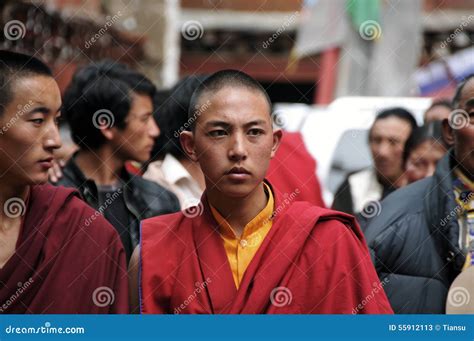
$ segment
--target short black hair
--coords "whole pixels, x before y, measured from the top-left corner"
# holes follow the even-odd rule
[[[161,133],[155,141],[152,156],[152,160],[161,159],[168,153],[179,159],[185,158],[185,154],[180,143],[179,134],[184,130],[188,128],[187,124],[189,107],[192,95],[196,89],[208,76],[202,75],[191,75],[180,80],[167,94],[167,98],[163,98],[164,92],[159,92],[155,95],[154,106],[155,107],[154,116],[157,123],[160,128]]]
[[[391,117],[396,117],[409,123],[411,127],[411,131],[413,132],[418,126],[416,121],[412,113],[405,109],[400,107],[394,107],[396,108],[391,108],[385,109],[378,113],[373,124],[369,131],[369,140],[370,142],[372,129],[375,124],[377,121]]]
[[[47,65],[37,58],[32,56],[20,53],[3,50],[0,50],[0,116],[4,113],[5,108],[13,99],[14,94],[13,89],[13,85],[15,80],[22,78],[34,76],[46,76],[53,77],[51,70]]]
[[[455,109],[457,109],[460,103],[462,92],[467,83],[473,79],[474,79],[474,73],[471,73],[462,80],[458,85],[454,95],[452,103],[452,107]]]
[[[242,87],[260,92],[265,98],[269,106],[269,111],[271,115],[272,103],[266,91],[258,81],[242,71],[230,69],[226,69],[214,73],[207,78],[197,87],[192,96],[188,110],[188,120],[191,124],[192,130],[195,126],[196,117],[195,112],[199,108],[200,102],[203,96],[208,93],[214,93],[228,86],[235,87]]]
[[[94,64],[90,64],[77,71],[65,92],[62,111],[71,129],[73,141],[80,147],[86,147],[94,150],[100,147],[107,141],[94,120],[95,114],[100,111],[107,111],[112,113],[113,126],[123,130],[126,126],[126,119],[130,111],[132,102],[132,93],[149,96],[152,100],[157,88],[143,75],[122,64],[107,60]]]
[[[425,111],[427,112],[435,107],[442,106],[448,108],[449,110],[453,110],[452,101],[451,101],[447,99],[440,99],[442,100],[437,100],[432,103],[431,106]]]
[[[433,121],[415,129],[410,136],[406,142],[403,153],[403,161],[405,164],[407,160],[412,151],[427,140],[436,140],[441,144],[447,149],[449,148],[444,141],[442,131],[442,121]]]

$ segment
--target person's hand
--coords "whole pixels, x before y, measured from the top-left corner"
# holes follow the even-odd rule
[[[62,159],[55,159],[52,161],[53,165],[48,171],[49,180],[51,183],[55,183],[59,181],[62,177],[63,176],[62,169],[65,165],[65,161]]]

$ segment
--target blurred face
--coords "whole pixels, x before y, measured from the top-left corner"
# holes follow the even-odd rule
[[[443,156],[447,152],[444,146],[435,140],[430,139],[425,141],[412,150],[406,161],[406,169],[405,174],[409,183],[411,183],[429,176],[433,175],[437,163]]]
[[[144,162],[149,159],[154,144],[154,140],[158,137],[160,132],[152,115],[153,111],[153,104],[150,96],[132,93],[132,101],[131,108],[126,120],[126,127],[122,130],[116,128],[112,128],[113,132],[113,137],[110,142],[114,149],[123,161],[131,160],[140,162]]]
[[[261,93],[242,87],[232,87],[228,86],[212,94],[204,95],[201,102],[208,100],[210,104],[205,111],[199,115],[194,132],[183,132],[180,137],[184,149],[191,159],[199,162],[206,179],[206,187],[208,192],[231,197],[245,197],[255,190],[264,179],[270,160],[275,154],[281,138],[281,130],[273,131],[269,105]]]
[[[474,180],[474,80],[470,80],[465,86],[462,92],[458,109],[464,110],[469,116],[469,121],[460,129],[453,129],[454,143],[454,150],[456,158],[458,162],[464,170],[467,176],[469,176]]]
[[[443,105],[438,105],[428,110],[425,114],[425,120],[424,118],[425,123],[428,123],[434,121],[443,121],[444,119],[448,119],[451,112],[451,110],[447,107]]]
[[[411,132],[411,127],[409,123],[399,118],[393,116],[386,118],[377,120],[374,124],[371,130],[369,143],[377,174],[382,181],[392,185],[396,183],[403,173],[402,160],[402,156],[405,143]]]
[[[44,183],[48,180],[48,169],[52,167],[53,152],[61,146],[57,123],[60,114],[61,98],[59,89],[54,79],[47,76],[32,76],[15,80],[12,85],[14,98],[5,108],[4,113],[0,117],[0,167],[0,182],[18,186],[30,185]]]

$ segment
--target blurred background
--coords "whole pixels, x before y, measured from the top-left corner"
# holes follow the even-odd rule
[[[318,163],[318,175],[323,185],[325,201],[330,204],[334,192],[348,172],[368,166],[372,163],[367,143],[367,132],[377,111],[388,106],[402,106],[413,112],[419,124],[423,124],[423,114],[435,99],[451,99],[456,83],[474,70],[474,0],[412,0],[408,1],[356,0],[149,0],[48,0],[31,1],[2,0],[0,6],[2,32],[0,39],[1,48],[33,54],[48,63],[53,69],[62,91],[67,87],[75,70],[82,65],[107,58],[125,63],[144,73],[161,89],[168,89],[184,76],[196,74],[208,74],[221,69],[240,69],[257,79],[267,90],[280,118],[278,123],[287,130],[301,132],[307,148]]]

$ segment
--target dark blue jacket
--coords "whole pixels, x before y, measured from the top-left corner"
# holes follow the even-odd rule
[[[386,280],[384,288],[395,313],[444,313],[447,294],[451,283],[460,272],[466,258],[458,245],[459,227],[456,214],[459,209],[454,197],[452,172],[455,162],[452,150],[439,161],[434,175],[393,192],[382,202],[380,215],[373,218],[365,230],[365,234],[372,258],[381,281]]]

